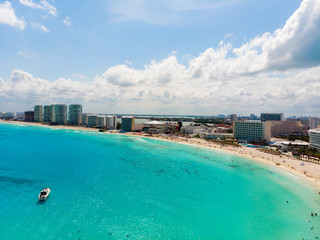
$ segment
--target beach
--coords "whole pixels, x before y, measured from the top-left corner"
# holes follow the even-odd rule
[[[268,153],[263,152],[256,148],[252,148],[243,146],[237,147],[229,146],[223,146],[219,144],[204,139],[196,138],[190,138],[173,136],[155,135],[150,136],[145,134],[137,133],[117,133],[114,131],[107,131],[105,132],[101,132],[101,134],[115,134],[131,136],[151,138],[155,139],[196,146],[203,147],[214,150],[223,151],[247,158],[251,160],[269,165],[282,170],[299,177],[309,184],[315,186],[320,189],[320,164],[310,163],[312,162],[304,162],[303,166],[301,163],[302,161],[294,157],[282,154],[283,155],[275,155]],[[93,131],[97,132],[99,130],[94,128],[80,127],[68,126],[54,125],[50,125],[38,123],[29,122],[11,121],[2,121],[1,122],[13,124],[20,124],[55,128],[62,129],[67,129],[85,131]]]

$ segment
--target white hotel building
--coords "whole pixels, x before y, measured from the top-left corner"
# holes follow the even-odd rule
[[[318,150],[319,152],[320,150],[320,128],[316,129],[309,130],[310,138],[310,143],[309,147],[312,148],[314,148]]]

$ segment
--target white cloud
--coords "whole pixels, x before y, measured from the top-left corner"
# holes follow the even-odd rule
[[[10,2],[6,1],[4,3],[0,4],[0,24],[7,24],[11,26],[16,27],[22,30],[26,27],[27,24],[26,23],[23,18],[23,17],[20,19],[16,16],[13,8],[12,7]]]
[[[67,16],[63,21],[66,25],[71,26],[71,17]]]
[[[42,24],[30,21],[30,24],[33,28],[38,29],[44,32],[50,32],[50,30]]]
[[[304,0],[300,7],[288,20],[283,28],[277,30],[273,33],[265,33],[250,40],[240,47],[236,48],[229,43],[222,41],[217,48],[209,48],[196,57],[188,56],[189,62],[187,66],[178,62],[176,55],[172,53],[166,58],[161,61],[152,61],[139,70],[124,64],[111,67],[92,81],[77,81],[61,78],[52,82],[34,77],[29,73],[19,70],[13,70],[11,78],[5,81],[0,81],[0,93],[1,99],[17,98],[21,103],[26,102],[30,104],[54,102],[80,102],[93,112],[135,113],[200,114],[212,114],[220,112],[256,113],[268,111],[283,112],[290,114],[320,115],[320,55],[319,51],[320,35],[320,7],[317,0]]]
[[[57,16],[57,12],[55,7],[47,2],[43,0],[38,3],[33,2],[33,0],[19,0],[19,2],[23,5],[36,9],[40,9],[46,11],[50,14],[54,16]]]

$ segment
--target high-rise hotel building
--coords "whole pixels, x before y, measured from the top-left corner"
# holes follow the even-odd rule
[[[310,146],[308,147],[313,148],[314,148],[318,150],[319,152],[320,150],[320,128],[316,129],[309,130],[310,140]]]
[[[43,114],[43,122],[47,122],[46,123],[50,122],[50,107],[52,106],[48,105],[46,105],[42,108],[44,109]]]
[[[117,116],[107,116],[107,120],[106,127],[109,129],[117,129]]]
[[[132,132],[134,128],[134,124],[135,118],[131,116],[123,116],[121,119],[121,130],[125,132]]]
[[[54,104],[50,106],[50,122],[56,124],[62,125],[66,125],[67,123],[67,105],[65,104]]]
[[[41,105],[36,105],[34,108],[34,121],[37,122],[42,122],[43,120],[43,106]]]
[[[81,125],[82,121],[82,105],[80,104],[73,104],[69,105],[69,123],[73,125]]]
[[[236,121],[233,126],[234,136],[236,139],[248,141],[252,141],[252,140],[256,141],[263,140],[270,141],[271,135],[271,124],[270,122],[250,121]]]

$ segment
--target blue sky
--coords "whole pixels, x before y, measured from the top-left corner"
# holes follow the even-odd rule
[[[320,73],[320,23],[320,0],[271,0],[267,1],[247,0],[202,1],[188,0],[168,0],[150,1],[138,0],[106,1],[72,1],[0,0],[0,111],[24,111],[36,104],[63,103],[82,103],[86,112],[115,113],[197,114],[237,113],[242,114],[266,112],[283,112],[289,115],[320,115]]]

